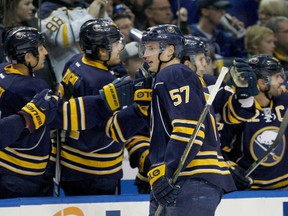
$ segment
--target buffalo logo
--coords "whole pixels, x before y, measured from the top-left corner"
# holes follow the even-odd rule
[[[250,148],[251,156],[252,156],[254,160],[256,160],[264,154],[270,147],[274,142],[277,136],[279,129],[278,127],[270,126],[271,127],[266,127],[256,132],[253,136],[250,142]],[[281,160],[283,156],[286,146],[286,139],[284,135],[282,139],[280,142],[273,152],[270,153],[261,164],[263,166],[273,166],[279,163]]]
[[[174,33],[175,32],[175,28],[171,26],[169,26],[168,25],[167,30],[169,33]]]
[[[15,35],[16,39],[22,39],[24,36],[25,35],[21,32],[17,32]]]

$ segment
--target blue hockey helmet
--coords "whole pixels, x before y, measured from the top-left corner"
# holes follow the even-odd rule
[[[108,19],[100,18],[96,18],[98,19],[92,19],[87,21],[81,26],[80,31],[80,45],[81,49],[86,53],[84,54],[96,55],[97,57],[99,47],[103,47],[108,50],[107,51],[111,53],[112,51],[112,44],[118,41],[124,45],[124,37],[117,26],[112,20]]]
[[[36,58],[39,54],[38,49],[38,47],[46,42],[44,37],[36,28],[28,27],[20,26],[22,27],[17,27],[13,28],[6,32],[5,36],[4,37],[4,50],[5,54],[8,58],[9,61],[13,64],[21,64],[25,63],[25,54],[31,52]]]
[[[270,85],[270,79],[271,75],[278,73],[281,73],[283,77],[283,79],[285,79],[285,75],[284,70],[279,60],[276,58],[275,57],[263,54],[262,54],[251,57],[248,61],[250,66],[251,66],[257,77],[257,79],[264,79],[268,85],[269,83]]]
[[[181,53],[181,58],[186,57],[190,57],[190,59],[194,64],[195,62],[194,57],[196,54],[203,53],[205,56],[205,58],[208,65],[210,62],[209,50],[207,46],[205,41],[198,37],[190,35],[186,35],[185,38],[185,43],[183,49]]]
[[[162,24],[164,25],[160,25],[148,28],[145,32],[143,32],[139,48],[139,56],[143,58],[146,49],[145,47],[145,43],[150,42],[159,42],[160,46],[160,53],[161,53],[165,50],[167,45],[174,45],[175,51],[174,50],[174,55],[179,58],[181,57],[181,52],[183,48],[184,44],[184,35],[183,35],[178,27],[174,25],[168,24]]]

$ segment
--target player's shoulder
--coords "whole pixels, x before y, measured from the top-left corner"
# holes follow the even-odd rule
[[[157,80],[162,80],[163,82],[168,81],[195,81],[195,79],[198,83],[199,79],[199,76],[193,71],[190,68],[183,64],[174,64],[167,67],[160,71],[157,75]]]

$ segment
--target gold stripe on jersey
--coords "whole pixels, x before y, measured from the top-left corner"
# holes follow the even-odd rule
[[[44,173],[48,162],[49,155],[41,156],[33,156],[18,152],[8,147],[4,148],[1,152],[0,150],[0,155],[1,161],[0,166],[1,166],[14,172],[23,174],[24,175],[40,175]]]
[[[231,99],[230,97],[223,107],[223,116],[222,114],[224,122],[229,123],[227,124],[231,123],[229,124],[233,123],[231,124],[237,124],[241,123],[241,122],[232,116],[231,113],[230,109],[228,108],[229,100]]]
[[[144,136],[138,136],[140,135],[136,136],[135,136],[127,141],[125,144],[125,146],[128,151],[129,155],[131,155],[136,151],[139,149],[143,148],[144,147],[148,147],[149,149],[150,143],[150,139],[148,137]]]
[[[29,159],[31,159],[39,161],[43,161],[48,159],[49,155],[41,156],[30,155],[18,152],[18,151],[9,147],[6,147],[5,150],[6,151],[16,155],[17,156]]]
[[[14,167],[9,165],[2,162],[0,162],[0,167],[2,167],[11,171],[15,173],[22,174],[22,175],[35,176],[43,175],[45,172],[45,170],[41,172],[41,171],[39,172],[27,171],[20,169]]]
[[[184,171],[179,174],[179,176],[190,176],[198,174],[206,174],[211,173],[223,175],[231,175],[231,174],[228,169],[226,170],[214,169],[208,168],[210,169],[206,169],[202,168],[204,169],[197,169],[190,171]]]
[[[98,168],[107,168],[122,163],[123,157],[123,155],[122,154],[114,159],[110,158],[112,159],[109,161],[102,161],[98,160],[97,162],[96,158],[100,158],[99,159],[102,157],[93,156],[89,155],[90,159],[85,159],[67,152],[68,151],[62,150],[61,153],[61,157],[62,157],[67,160],[69,160],[73,162],[73,164],[76,163],[80,165],[78,166],[85,165],[85,167]],[[104,157],[104,158],[108,158],[108,155]],[[88,155],[88,154],[86,155],[87,157]],[[90,154],[92,153],[88,153]]]
[[[122,133],[121,128],[119,125],[118,120],[118,115],[115,115],[119,112],[115,112],[113,115],[108,121],[106,125],[105,131],[107,136],[111,138],[117,142],[125,142],[127,141]]]
[[[123,148],[119,151],[112,153],[107,154],[105,153],[106,154],[101,153],[85,152],[80,150],[64,144],[63,145],[62,147],[64,151],[65,150],[70,151],[73,155],[73,153],[81,155],[86,157],[103,158],[119,157],[120,156],[123,154]],[[107,147],[109,147],[108,145]]]
[[[78,116],[76,103],[75,99],[71,99],[69,100],[70,108],[70,118],[71,126],[71,130],[78,130]]]
[[[93,67],[108,71],[109,69],[102,63],[90,60],[89,60],[83,56],[82,58],[82,62],[86,64],[87,65],[89,65]]]
[[[218,139],[218,134],[216,122],[213,116],[213,114],[212,116],[210,112],[209,115],[210,113],[210,118],[213,129],[214,134],[216,142]]]
[[[249,120],[251,118],[246,119],[248,118],[244,118],[238,115],[236,111],[234,109],[232,102],[232,97],[234,96],[230,96],[228,100],[229,105],[230,109],[228,107],[228,114],[229,112],[228,117],[230,120],[230,116],[233,115],[233,118],[238,120],[239,124],[241,122],[245,122]]]
[[[65,48],[69,48],[68,32],[68,24],[66,23],[62,25],[62,33],[63,45]]]
[[[212,158],[208,159],[204,158],[203,159],[197,158],[199,159],[195,159],[188,164],[187,168],[189,168],[197,166],[205,166],[209,165],[218,166],[222,168],[225,167],[227,168],[227,163],[224,161],[220,161],[216,159],[210,159]]]
[[[107,170],[92,170],[77,166],[70,164],[62,160],[61,162],[61,166],[62,165],[71,169],[81,172],[90,174],[99,175],[107,175],[116,173],[122,170],[122,164],[121,166],[122,162],[120,165],[120,166],[113,169]]]
[[[65,166],[74,170],[91,174],[112,174],[117,172],[121,170],[122,168],[123,152],[123,148],[119,151],[114,153],[104,154],[94,153],[88,152],[84,152],[78,149],[76,149],[66,145],[63,145],[62,151],[61,152],[61,156],[63,159],[61,160],[61,164]]]
[[[170,139],[172,139],[183,142],[189,142],[190,138],[181,137],[174,135],[169,136],[172,138]],[[195,140],[193,144],[196,144],[202,146],[203,142],[203,141],[196,139]]]
[[[62,107],[63,113],[63,129],[66,130],[68,129],[68,109],[67,111],[68,106],[68,102],[66,102],[68,101],[64,102]]]
[[[0,97],[2,97],[2,95],[5,91],[5,89],[4,88],[0,86]]]
[[[75,130],[73,131],[81,130],[85,130],[86,128],[86,122],[85,113],[84,102],[82,97],[78,97],[74,99],[70,99],[69,101],[64,102],[63,107],[63,129],[66,130]]]
[[[190,140],[191,136],[193,133],[197,124],[197,121],[191,120],[176,119],[172,121],[173,129],[172,133],[170,137],[173,139],[184,142],[188,142]],[[202,124],[197,134],[197,138],[195,139],[194,143],[199,145],[201,146],[205,137],[205,133],[204,131],[205,127],[204,124]]]

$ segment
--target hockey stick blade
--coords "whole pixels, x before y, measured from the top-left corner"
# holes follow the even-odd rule
[[[196,126],[189,140],[181,157],[180,161],[176,170],[172,178],[172,184],[175,184],[182,169],[195,140],[202,125],[207,115],[214,100],[223,81],[225,76],[229,70],[227,67],[222,67],[221,71],[214,86],[212,91],[200,116]],[[154,216],[160,216],[161,213],[164,208],[163,206],[159,205],[156,211]]]
[[[288,109],[286,109],[282,122],[281,122],[279,130],[277,135],[276,138],[273,143],[267,150],[264,154],[251,164],[251,166],[247,169],[245,173],[245,177],[249,177],[250,174],[263,162],[266,157],[276,149],[280,142],[286,130],[288,123]]]

